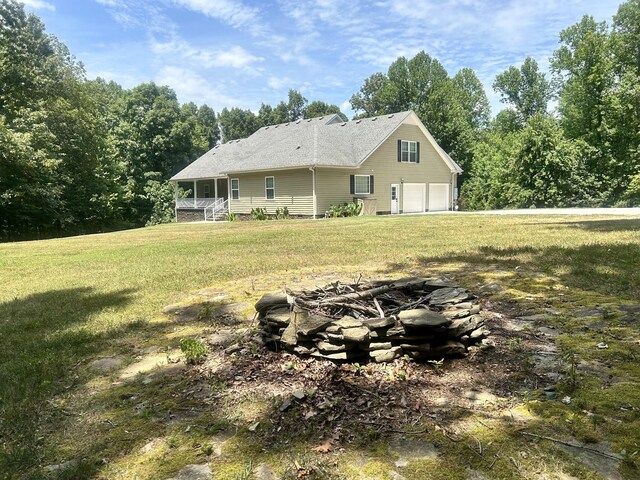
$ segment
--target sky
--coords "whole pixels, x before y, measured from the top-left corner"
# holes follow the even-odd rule
[[[495,115],[503,106],[491,86],[496,75],[512,65],[520,66],[527,56],[534,57],[545,71],[548,67],[549,58],[558,45],[558,33],[587,14],[610,22],[621,0],[274,0],[22,0],[28,10],[36,13],[45,23],[48,32],[57,36],[84,65],[89,78],[100,77],[117,82],[127,88],[150,81],[174,88],[180,102],[206,103],[217,111],[234,106],[257,111],[261,103],[275,104],[286,99],[288,89],[298,89],[310,101],[319,100],[338,105],[349,116],[353,115],[348,100],[372,73],[387,71],[389,65],[399,56],[411,57],[421,50],[438,59],[452,76],[463,67],[472,67],[484,85]]]

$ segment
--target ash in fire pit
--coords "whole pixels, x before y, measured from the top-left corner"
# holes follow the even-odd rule
[[[255,305],[266,344],[276,349],[282,349],[302,355],[308,355],[335,360],[373,360],[377,362],[389,362],[405,354],[415,359],[437,359],[465,354],[469,346],[476,344],[488,335],[476,296],[465,289],[428,278],[407,278],[394,281],[382,280],[351,284],[336,283],[310,291],[265,294]]]

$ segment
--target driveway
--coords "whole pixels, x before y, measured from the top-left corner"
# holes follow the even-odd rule
[[[458,211],[436,212],[426,212],[426,214],[468,214],[491,215],[593,215],[616,216],[640,216],[640,208],[540,208],[536,209],[523,209],[501,210],[473,211]]]

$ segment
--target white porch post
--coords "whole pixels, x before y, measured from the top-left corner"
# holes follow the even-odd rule
[[[197,208],[197,182],[198,181],[194,180],[193,185],[193,192],[194,198],[193,196],[194,202],[194,209]]]
[[[178,207],[179,189],[178,182],[174,182],[174,187],[175,201],[174,208],[175,220],[177,223],[178,219],[178,215],[177,210],[178,212]]]
[[[218,197],[218,183],[217,185],[218,178],[214,179],[214,194],[216,201]]]

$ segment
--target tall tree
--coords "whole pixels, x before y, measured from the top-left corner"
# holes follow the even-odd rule
[[[257,117],[249,110],[243,110],[235,107],[230,109],[224,108],[220,114],[220,122],[222,133],[222,139],[223,143],[234,140],[248,137],[261,127]]]
[[[304,118],[312,118],[334,114],[338,114],[344,121],[347,121],[347,117],[342,113],[337,105],[332,105],[322,101],[313,101],[305,107],[304,114]]]
[[[550,84],[546,79],[544,73],[540,72],[537,62],[532,57],[527,57],[520,68],[512,66],[497,76],[493,85],[494,90],[500,93],[502,102],[512,105],[519,117],[520,121],[523,125],[533,115],[546,112],[548,104],[552,97],[552,89]]]

